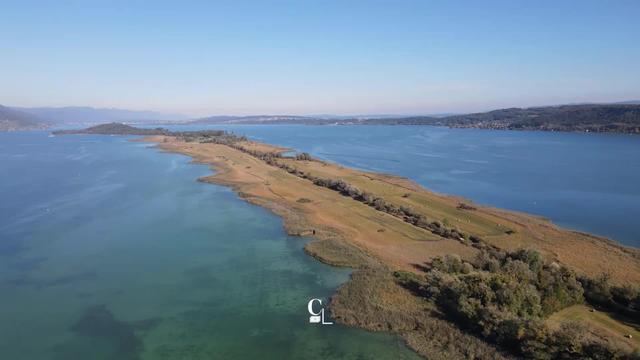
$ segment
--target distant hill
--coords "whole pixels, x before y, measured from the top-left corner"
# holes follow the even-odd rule
[[[442,117],[408,117],[389,119],[352,120],[343,123],[348,124],[357,124],[368,125],[375,124],[398,125],[435,125],[459,128],[502,129],[511,130],[573,131],[602,132],[612,132],[640,134],[640,105],[628,104],[585,104],[527,108],[509,108],[480,113]]]
[[[167,135],[171,133],[168,130],[161,128],[152,129],[138,128],[128,125],[114,122],[114,123],[101,124],[84,129],[76,130],[59,130],[51,132],[56,135],[81,134],[117,135]]]
[[[31,114],[40,118],[46,119],[53,124],[58,125],[92,124],[110,122],[156,123],[163,122],[186,120],[187,116],[176,114],[168,114],[150,111],[137,111],[121,109],[84,107],[37,107],[33,108],[14,108],[12,109]]]
[[[45,121],[36,116],[25,112],[19,111],[0,105],[0,131],[32,130],[45,129],[49,127],[49,124]]]

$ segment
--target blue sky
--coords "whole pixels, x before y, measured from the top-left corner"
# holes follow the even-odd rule
[[[280,113],[295,114],[408,114],[476,111],[504,107],[597,101],[601,102],[640,99],[640,1],[426,1],[174,1],[0,1],[0,104],[16,106],[57,106],[80,105],[179,112],[191,115]]]

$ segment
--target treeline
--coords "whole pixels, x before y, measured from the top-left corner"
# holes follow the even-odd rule
[[[481,251],[474,262],[466,262],[456,255],[449,255],[434,259],[425,276],[404,272],[396,272],[399,282],[420,296],[434,302],[449,319],[463,328],[467,329],[517,355],[534,359],[638,359],[638,354],[631,354],[597,340],[576,324],[565,325],[554,331],[545,326],[544,319],[549,315],[563,308],[584,302],[585,290],[573,271],[556,263],[545,261],[538,252],[531,250],[520,250],[511,253],[497,250]]]
[[[341,179],[329,179],[314,177],[307,177],[316,185],[331,189],[338,192],[343,195],[365,204],[378,210],[399,218],[413,225],[429,231],[440,236],[461,241],[470,241],[471,243],[480,244],[482,239],[472,235],[468,235],[459,230],[447,228],[440,222],[436,220],[430,220],[424,215],[407,206],[397,206],[371,193],[361,190],[355,186],[348,183]]]
[[[408,223],[431,232],[442,237],[448,238],[460,241],[480,249],[496,248],[486,243],[478,236],[467,234],[457,229],[448,228],[439,221],[429,219],[424,215],[407,206],[397,206],[374,194],[361,190],[357,187],[348,183],[341,179],[328,179],[315,176],[310,173],[302,171],[291,165],[279,161],[277,160],[283,158],[280,153],[270,152],[264,152],[252,149],[247,149],[235,141],[225,144],[233,148],[253,156],[266,162],[267,164],[281,168],[291,174],[310,181],[315,185],[327,188],[338,192],[344,196],[348,197],[365,204],[375,209],[399,218]],[[301,153],[291,159],[302,161],[315,161],[308,153]]]
[[[248,139],[243,136],[238,136],[232,133],[220,130],[208,130],[204,131],[192,131],[174,132],[171,134],[187,142],[211,143],[227,145],[231,145],[236,143],[240,141],[245,141]]]

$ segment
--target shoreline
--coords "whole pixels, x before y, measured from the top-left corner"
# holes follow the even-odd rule
[[[494,358],[509,358],[509,356],[442,319],[430,315],[430,305],[419,299],[395,282],[392,275],[395,270],[413,271],[434,257],[450,252],[471,260],[477,251],[473,247],[456,240],[443,238],[345,197],[339,193],[320,187],[227,145],[187,142],[165,136],[151,136],[137,140],[154,143],[159,150],[190,156],[195,163],[208,165],[216,172],[197,180],[229,187],[244,200],[267,209],[282,218],[285,230],[289,235],[311,237],[304,248],[305,253],[326,264],[354,268],[351,279],[340,287],[331,299],[330,308],[334,319],[340,323],[373,331],[386,331],[400,335],[410,347],[424,357],[443,358],[452,354],[451,346],[455,343],[454,355],[464,357],[480,354]],[[405,178],[356,170],[323,161],[302,161],[295,164],[309,171],[328,173],[357,182],[357,186],[366,188],[362,183],[368,183],[395,201],[399,198],[393,192],[404,192],[400,199],[410,192],[406,199],[419,201],[423,196],[429,199],[425,208],[449,206],[474,219],[467,224],[457,220],[455,227],[463,225],[475,232],[491,230],[483,236],[489,245],[510,250],[526,247],[540,249],[545,256],[571,267],[579,273],[595,276],[603,271],[621,269],[612,273],[612,279],[619,283],[640,282],[640,251],[605,238],[571,230],[565,230],[538,216],[476,205],[468,205],[471,210],[456,209],[456,205],[469,202],[459,197],[434,193]],[[246,140],[243,146],[278,153],[292,150]],[[496,228],[501,230],[518,227],[512,234],[495,233]],[[292,162],[297,161],[286,157],[283,161]]]

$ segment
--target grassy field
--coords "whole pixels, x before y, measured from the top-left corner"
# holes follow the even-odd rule
[[[599,311],[584,305],[575,305],[557,312],[547,319],[547,324],[552,328],[558,328],[562,323],[573,322],[579,323],[587,327],[593,336],[601,338],[602,340],[624,344],[625,348],[632,350],[640,350],[640,329],[617,319],[608,313]],[[631,335],[631,340],[626,336]]]

